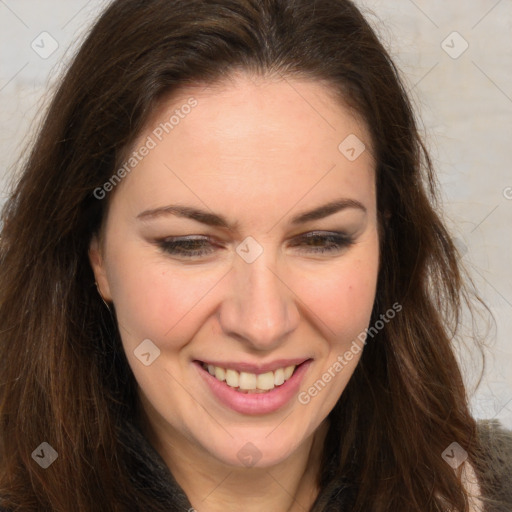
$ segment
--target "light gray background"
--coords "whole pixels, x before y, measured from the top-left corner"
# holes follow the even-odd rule
[[[421,126],[436,166],[443,196],[445,217],[463,255],[462,260],[496,319],[496,327],[489,331],[486,375],[475,393],[477,360],[475,355],[468,357],[471,346],[461,347],[461,362],[472,399],[473,411],[476,418],[497,418],[512,429],[512,274],[510,267],[512,243],[512,36],[512,0],[392,0],[357,0],[358,4],[376,29],[401,70],[421,120]],[[12,165],[24,150],[24,145],[37,126],[56,78],[62,73],[88,28],[107,1],[101,0],[0,0],[0,205],[6,198],[8,181],[13,175]],[[53,44],[59,46],[50,56]]]

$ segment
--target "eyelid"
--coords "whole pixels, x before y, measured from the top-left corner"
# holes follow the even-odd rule
[[[298,242],[299,245],[301,241],[306,241],[310,239],[318,239],[323,240],[330,243],[334,245],[343,246],[349,246],[354,244],[356,237],[345,232],[339,231],[314,231],[306,233],[294,237]]]
[[[292,235],[289,240],[309,238],[327,238],[330,236],[337,239],[344,238],[348,240],[355,238],[355,236],[345,231],[315,230]],[[155,241],[160,242],[167,242],[174,241],[178,242],[199,241],[203,240],[218,245],[218,244],[227,243],[219,238],[219,237],[206,234],[193,234],[189,235],[169,236],[168,237],[160,238]],[[242,239],[239,243],[243,243]]]
[[[305,247],[300,252],[306,255],[319,256],[336,256],[355,243],[355,237],[344,232],[340,231],[319,231],[317,230],[303,233],[294,237],[295,243],[291,245],[292,247],[301,246]],[[180,236],[171,236],[155,241],[162,251],[181,260],[196,261],[201,258],[213,255],[219,247],[219,244],[212,241],[212,237],[205,235],[199,235]],[[198,242],[202,242],[199,248],[188,249],[183,249],[184,244]],[[309,245],[300,241],[315,240],[316,239],[326,243],[319,245]]]
[[[314,231],[310,231],[296,235],[292,238],[305,238],[318,236],[319,237],[328,237],[329,235],[337,237],[344,237],[348,238],[351,236],[347,232],[343,231],[316,230],[312,230]]]

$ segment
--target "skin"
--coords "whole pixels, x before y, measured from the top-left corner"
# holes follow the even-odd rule
[[[159,107],[131,150],[141,146],[154,129],[192,96],[199,103],[118,185],[108,198],[109,208],[100,237],[93,238],[89,256],[102,297],[114,303],[125,352],[139,386],[145,431],[198,512],[241,510],[307,511],[319,492],[316,483],[323,440],[328,426],[326,419],[349,381],[362,353],[355,355],[307,405],[294,398],[276,412],[253,416],[236,412],[219,402],[199,377],[194,359],[261,362],[298,357],[313,359],[299,390],[307,390],[348,350],[355,339],[368,326],[375,297],[379,256],[374,165],[368,133],[363,123],[320,82],[294,79],[258,79],[241,74],[218,86],[186,88]],[[143,220],[136,217],[142,212],[171,204],[189,205],[220,214],[239,225],[237,231],[208,225],[169,214]],[[155,241],[168,236],[210,236],[216,245],[209,255],[191,259],[166,253]],[[315,231],[339,231],[353,235],[354,243],[331,253],[317,254],[299,236]],[[342,197],[360,202],[367,211],[350,207],[319,220],[293,227],[289,220],[296,215]],[[349,161],[337,147],[351,133],[366,144],[366,150],[354,161]],[[250,235],[263,247],[263,253],[250,265],[235,250]],[[160,349],[160,356],[146,367],[133,352],[147,338]],[[236,455],[249,440],[262,456],[253,467],[245,467]]]

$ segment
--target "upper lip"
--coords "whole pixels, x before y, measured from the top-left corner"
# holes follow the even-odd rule
[[[281,359],[263,364],[259,364],[244,362],[226,361],[196,360],[202,363],[209,365],[217,366],[223,368],[232,369],[241,372],[260,374],[272,371],[289,366],[293,365],[297,366],[302,363],[310,359],[311,358],[294,358],[292,359]]]

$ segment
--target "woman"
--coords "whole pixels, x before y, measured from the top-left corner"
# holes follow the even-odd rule
[[[492,486],[487,453],[504,431],[478,427],[469,412],[466,393],[451,345],[465,293],[453,243],[433,207],[435,183],[431,163],[417,132],[413,113],[393,63],[356,7],[347,0],[145,0],[116,0],[103,12],[63,79],[16,188],[3,213],[0,320],[2,327],[1,410],[2,414],[0,492],[6,510],[98,511],[231,510],[476,511],[502,491]]]

